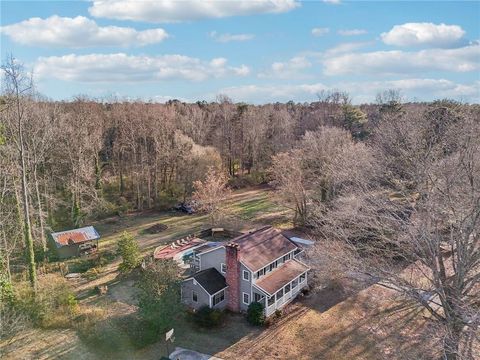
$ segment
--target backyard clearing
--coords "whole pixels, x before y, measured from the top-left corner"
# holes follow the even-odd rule
[[[433,348],[426,337],[420,336],[428,323],[415,309],[406,309],[399,306],[392,292],[376,285],[367,288],[351,286],[347,283],[335,289],[325,289],[290,304],[280,319],[269,327],[255,327],[247,323],[243,315],[228,314],[224,325],[219,328],[206,330],[196,326],[185,315],[178,318],[175,327],[175,342],[170,348],[179,347],[227,360],[232,359],[264,360],[269,359],[352,359],[377,360],[431,359],[429,349]],[[111,353],[100,352],[93,346],[86,343],[74,329],[34,329],[21,334],[10,344],[0,343],[0,353],[3,359],[123,359],[156,360],[167,353],[166,341],[160,341],[139,351],[125,343],[121,350],[111,347]],[[143,254],[151,254],[154,248],[208,227],[208,218],[200,214],[186,215],[175,212],[150,213],[144,214],[133,214],[94,224],[101,234],[100,252],[113,252],[122,232],[127,231],[136,236]],[[119,275],[117,268],[120,260],[116,258],[101,267],[98,275],[93,279],[82,278],[71,281],[81,299],[80,304],[84,312],[97,312],[102,314],[105,324],[114,319],[126,319],[136,311],[135,290],[135,273],[128,276]],[[282,228],[290,227],[291,211],[276,204],[272,192],[265,188],[257,188],[234,192],[225,205],[231,217],[230,222],[238,231],[269,224]],[[156,234],[149,234],[143,230],[163,223],[162,231]],[[96,294],[95,287],[108,285],[107,295]]]

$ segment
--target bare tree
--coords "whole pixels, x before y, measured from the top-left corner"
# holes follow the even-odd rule
[[[309,214],[309,203],[310,199],[308,193],[307,175],[302,164],[301,152],[298,150],[292,150],[292,151],[279,154],[273,157],[271,171],[274,178],[273,185],[277,188],[278,192],[284,201],[284,204],[294,210],[294,224],[302,226],[306,224]]]
[[[4,74],[4,87],[3,91],[7,105],[4,113],[4,117],[9,123],[9,128],[11,132],[7,135],[17,148],[18,154],[18,160],[20,168],[21,180],[21,192],[23,216],[23,224],[24,240],[27,247],[26,251],[26,255],[28,266],[30,283],[35,291],[37,283],[36,276],[36,268],[34,254],[34,249],[31,222],[30,217],[30,210],[27,179],[27,164],[24,134],[24,130],[26,119],[29,115],[26,111],[26,103],[28,100],[29,93],[32,89],[32,83],[21,65],[11,55],[2,67]]]
[[[196,206],[200,211],[204,211],[209,215],[212,227],[217,224],[221,214],[222,204],[226,199],[230,193],[230,191],[227,186],[228,177],[223,173],[217,171],[211,166],[204,181],[198,181],[194,182],[194,187],[193,200],[196,201]]]
[[[330,204],[327,214],[317,226],[326,237],[344,242],[350,256],[344,258],[346,266],[368,275],[384,286],[393,289],[408,303],[424,309],[430,314],[430,319],[444,329],[442,354],[445,359],[469,358],[468,345],[471,338],[477,336],[480,323],[479,303],[480,293],[480,156],[479,125],[470,110],[437,104],[420,117],[404,117],[399,132],[399,125],[392,122],[381,126],[385,131],[377,136],[389,136],[390,139],[377,140],[378,144],[403,141],[404,148],[379,147],[378,160],[387,166],[380,169],[378,182],[359,183]],[[438,124],[445,127],[432,127],[427,125]]]

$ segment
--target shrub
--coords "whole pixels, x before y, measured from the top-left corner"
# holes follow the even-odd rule
[[[19,311],[26,315],[37,326],[49,328],[63,328],[69,326],[73,317],[77,314],[78,304],[70,285],[63,277],[53,274],[48,274],[39,278],[37,294],[36,292],[35,296],[28,282],[20,284],[15,287],[15,298],[14,307]]]
[[[13,340],[16,334],[28,327],[29,323],[28,318],[21,312],[15,308],[15,297],[12,284],[9,280],[0,273],[0,339],[8,341],[7,343]]]
[[[281,317],[282,315],[282,310],[278,309],[276,311],[275,309],[274,316],[276,319],[277,319]]]
[[[89,258],[79,258],[71,260],[68,265],[68,272],[73,273],[84,273],[88,271],[90,269],[96,266],[96,263],[97,259],[92,257],[87,257]]]
[[[102,355],[102,358],[132,358],[130,352],[136,349],[140,349],[157,342],[164,336],[164,332],[159,330],[149,322],[133,314],[121,317],[107,318],[102,314],[93,316],[91,314],[87,314],[77,318],[77,331],[80,338],[91,348]]]
[[[83,277],[90,281],[95,279],[99,276],[100,272],[101,271],[97,268],[95,267],[93,268],[92,268],[83,273],[82,276]]]
[[[139,248],[137,242],[132,235],[125,231],[121,236],[118,245],[118,252],[121,256],[123,260],[118,269],[122,272],[127,272],[135,268],[140,264],[141,260]]]
[[[87,322],[78,328],[78,334],[81,339],[85,343],[96,352],[105,355],[110,355],[115,354],[115,358],[127,358],[126,354],[129,352],[130,343],[128,336],[110,319],[92,323]],[[109,358],[111,356],[105,356]]]
[[[222,324],[224,317],[224,312],[220,310],[211,308],[206,305],[202,307],[193,315],[195,323],[201,327],[210,328],[216,327]]]
[[[265,320],[264,309],[264,305],[258,302],[253,302],[248,306],[247,315],[247,321],[253,325],[263,325]]]

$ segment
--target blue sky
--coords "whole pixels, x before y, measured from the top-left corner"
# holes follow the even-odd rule
[[[476,2],[334,1],[299,2],[295,0],[219,1],[170,1],[99,0],[95,1],[1,1],[1,45],[2,59],[11,52],[33,72],[39,91],[54,99],[69,99],[80,94],[96,97],[110,97],[163,101],[174,98],[187,101],[212,100],[219,94],[226,94],[234,100],[255,103],[294,101],[314,101],[321,90],[337,89],[349,92],[355,103],[374,101],[377,92],[391,88],[400,89],[406,100],[428,100],[447,97],[470,102],[480,102],[480,3]]]

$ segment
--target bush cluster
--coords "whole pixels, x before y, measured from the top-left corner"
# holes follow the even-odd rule
[[[266,172],[252,172],[249,174],[234,177],[229,180],[228,185],[233,189],[240,189],[258,185],[267,183],[271,180]]]
[[[225,313],[222,311],[217,309],[213,309],[205,305],[193,314],[193,318],[195,323],[200,326],[206,328],[213,328],[218,326],[222,324],[225,316]]]
[[[149,322],[135,315],[128,315],[126,316],[117,318],[95,319],[85,319],[77,324],[77,329],[79,337],[92,349],[103,357],[111,357],[113,354],[115,359],[132,358],[132,352],[137,349],[140,349],[157,342],[164,336],[164,331],[160,331],[158,327],[154,326]]]
[[[26,315],[31,320],[34,325],[46,328],[62,328],[69,327],[72,320],[78,312],[78,303],[71,287],[67,280],[58,275],[52,274],[47,274],[39,279],[37,294],[34,294],[33,290],[28,283],[21,284],[15,287],[15,294],[14,305],[15,309]]]
[[[247,321],[253,325],[263,325],[265,321],[264,308],[263,304],[262,304],[258,302],[251,302],[249,306],[247,312]]]

